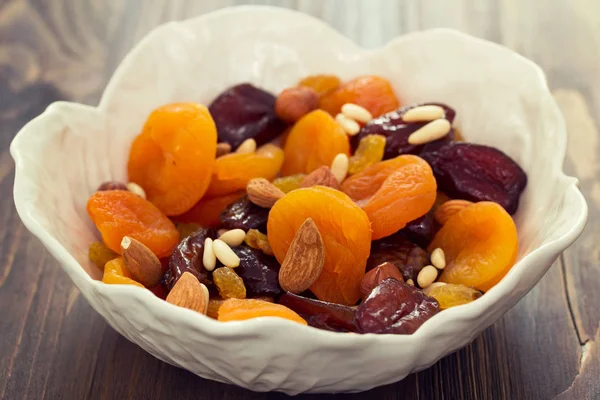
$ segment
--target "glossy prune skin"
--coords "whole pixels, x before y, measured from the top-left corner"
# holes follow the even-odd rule
[[[408,223],[400,232],[404,234],[407,238],[423,248],[427,248],[430,243],[433,239],[438,228],[437,224],[430,212],[421,217]]]
[[[439,312],[439,305],[436,300],[426,295],[415,287],[392,278],[388,278],[382,281],[359,306],[355,314],[354,322],[361,333],[394,334],[412,334],[427,320]]]
[[[367,271],[372,269],[385,262],[389,262],[395,265],[401,273],[405,281],[411,279],[416,283],[418,274],[423,267],[429,264],[429,255],[427,252],[411,241],[402,233],[397,233],[371,243],[371,254],[367,261]]]
[[[439,189],[453,198],[469,200],[474,202],[483,201],[490,201],[498,203],[511,215],[515,213],[518,207],[520,196],[527,183],[527,175],[517,163],[500,150],[487,146],[469,143],[450,143],[435,151],[423,155],[424,159],[431,165],[438,184]]]
[[[209,106],[209,110],[217,128],[219,142],[229,143],[234,151],[244,140],[253,138],[259,146],[276,138],[286,129],[286,124],[277,117],[275,111],[275,96],[248,83],[244,83],[232,87],[220,94]]]
[[[267,222],[269,213],[269,209],[260,207],[254,204],[245,196],[226,207],[220,216],[222,227],[226,229],[242,229],[247,232],[250,229],[256,229],[264,233],[266,232]]]
[[[261,250],[252,248],[244,244],[231,249],[237,254],[240,259],[240,265],[235,270],[239,276],[243,279],[246,289],[248,297],[255,297],[262,296],[277,297],[283,292],[279,285],[278,276],[280,266],[275,257],[264,254]]]
[[[190,272],[202,283],[206,285],[209,289],[213,286],[212,279],[209,272],[204,268],[202,260],[204,249],[204,243],[207,238],[215,239],[218,236],[216,230],[209,228],[202,228],[183,239],[173,250],[172,254],[169,259],[169,267],[165,277],[164,282],[170,291],[174,285],[184,272]]]
[[[304,297],[290,293],[286,293],[279,298],[279,303],[291,309],[297,313],[307,321],[308,325],[321,329],[338,332],[357,332],[357,328],[354,322],[356,310],[351,307]]]
[[[412,154],[417,155],[431,151],[443,145],[452,141],[454,137],[454,131],[452,128],[447,135],[440,139],[425,145],[412,145],[408,143],[408,137],[414,132],[425,125],[430,122],[406,122],[401,118],[407,111],[418,106],[429,105],[436,105],[442,107],[445,111],[445,118],[452,124],[456,114],[454,110],[445,104],[429,102],[431,103],[421,103],[409,105],[383,115],[370,121],[364,126],[363,126],[358,134],[352,138],[351,142],[354,152],[363,137],[372,134],[382,135],[386,137],[386,142],[383,160],[394,158],[403,154]]]

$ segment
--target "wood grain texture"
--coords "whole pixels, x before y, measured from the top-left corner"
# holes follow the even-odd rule
[[[149,0],[0,0],[0,194],[0,336],[0,399],[53,399],[62,398],[91,399],[230,398],[243,399],[284,398],[280,393],[258,394],[236,387],[203,380],[190,373],[162,363],[121,337],[96,314],[47,252],[23,227],[14,208],[12,194],[14,166],[7,149],[16,131],[53,101],[66,100],[96,104],[104,86],[121,59],[148,31],[162,22],[187,18],[235,4],[267,4],[296,9],[325,20],[357,42],[368,47],[379,46],[400,33],[432,27],[449,27],[504,44],[543,66],[567,122],[570,136],[565,171],[578,177],[590,207],[590,218],[584,234],[563,256],[536,287],[520,303],[470,345],[424,371],[411,375],[401,382],[346,398],[420,399],[574,399],[600,399],[600,328],[600,246],[599,118],[600,106],[600,3],[596,0],[527,2],[518,0],[369,0],[282,0],[260,1],[220,0],[172,0],[168,2]]]

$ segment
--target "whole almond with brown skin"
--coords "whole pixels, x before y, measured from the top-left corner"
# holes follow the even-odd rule
[[[149,248],[139,241],[128,236],[124,236],[122,240],[121,245],[122,255],[127,268],[135,280],[147,287],[153,287],[159,283],[163,275],[163,271],[161,263],[157,257]]]
[[[193,310],[207,315],[207,311],[209,302],[209,294],[208,290],[195,276],[188,272],[184,272],[175,284],[167,296],[166,301],[177,306]]]
[[[322,271],[324,263],[325,251],[324,244],[320,233],[316,225],[312,219],[308,218],[300,227],[296,233],[292,241],[281,266],[279,273],[279,282],[282,289],[289,292],[296,294],[300,293],[308,289],[319,277]]]
[[[330,187],[339,190],[340,186],[338,181],[328,166],[321,166],[306,176],[302,181],[300,185],[301,188],[304,188],[318,185]]]
[[[452,199],[454,200],[449,200],[440,205],[434,212],[434,216],[438,223],[445,224],[451,216],[457,213],[475,203],[466,200]]]
[[[284,192],[267,180],[263,178],[256,178],[249,181],[246,188],[248,197],[251,202],[263,208],[271,208],[275,203],[278,200],[285,196]]]
[[[275,102],[275,112],[280,119],[288,123],[293,123],[300,119],[300,118],[319,107],[319,96],[314,89],[302,86],[295,87],[286,89],[280,93]]]
[[[362,298],[366,298],[370,294],[373,289],[379,285],[379,283],[388,278],[394,278],[402,282],[405,282],[400,272],[397,267],[393,264],[389,262],[384,262],[378,266],[368,272],[362,279],[360,287],[360,291]]]

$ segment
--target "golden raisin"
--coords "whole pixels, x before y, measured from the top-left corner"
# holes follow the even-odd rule
[[[224,299],[234,298],[241,299],[246,299],[246,289],[242,279],[232,268],[226,267],[216,269],[213,273],[213,280],[218,289],[220,296]]]
[[[471,302],[482,296],[481,292],[477,290],[461,284],[446,284],[441,286],[437,286],[431,289],[427,294],[431,297],[435,298],[438,302],[441,310]]]
[[[261,250],[265,254],[270,255],[274,255],[273,251],[269,243],[267,235],[266,235],[259,231],[255,229],[250,229],[247,233],[245,239],[245,243],[252,248]]]
[[[104,270],[105,264],[110,261],[118,257],[119,255],[111,250],[102,242],[92,242],[89,247],[89,258],[96,266],[102,270]]]
[[[350,175],[358,173],[365,169],[365,168],[382,160],[386,143],[386,139],[383,135],[371,134],[362,138],[356,151],[353,156],[349,160],[349,165],[348,172]]]
[[[306,175],[301,173],[299,174],[291,175],[283,177],[276,178],[272,183],[281,190],[285,193],[289,193],[291,191],[299,188],[301,183]]]

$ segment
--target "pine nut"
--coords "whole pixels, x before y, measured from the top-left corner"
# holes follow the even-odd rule
[[[230,246],[238,246],[244,241],[246,234],[242,229],[233,229],[228,231],[227,231],[220,235],[219,238]]]
[[[438,274],[438,270],[432,265],[427,265],[420,271],[417,278],[417,282],[422,289],[424,289],[431,285],[437,278]]]
[[[134,182],[130,182],[126,184],[128,191],[129,191],[135,194],[144,199],[148,199],[144,190],[141,186]]]
[[[213,271],[216,265],[216,258],[213,247],[213,240],[210,238],[206,238],[204,243],[203,262],[205,269],[209,271]]]
[[[451,129],[451,125],[449,121],[445,119],[437,119],[420,128],[411,134],[408,138],[408,143],[412,145],[419,145],[431,142],[439,139],[447,135]]]
[[[349,160],[347,155],[342,153],[337,154],[332,162],[330,169],[336,178],[340,184],[345,178],[348,172]]]
[[[414,286],[414,281],[411,279],[409,279],[405,282],[409,285]]]
[[[349,136],[353,136],[359,133],[360,129],[360,126],[355,120],[348,118],[343,114],[337,114],[335,120],[341,125],[344,130]]]
[[[364,123],[368,122],[373,119],[372,114],[365,108],[356,104],[350,103],[346,103],[341,107],[342,114],[348,118],[352,119],[356,121]]]
[[[401,119],[405,122],[423,122],[436,120],[444,117],[445,113],[444,109],[442,107],[434,105],[425,105],[412,108],[405,112]]]
[[[250,138],[243,141],[238,148],[237,147],[236,153],[241,154],[247,153],[251,153],[256,151],[257,145],[256,141],[254,139]]]
[[[213,250],[217,259],[226,266],[232,268],[239,266],[240,262],[239,257],[235,254],[228,244],[223,241],[219,239],[213,240]]]
[[[438,269],[442,270],[446,267],[446,263],[444,251],[440,248],[435,248],[432,252],[430,257],[432,265]]]
[[[423,293],[424,293],[427,295],[434,289],[438,287],[440,287],[446,285],[446,283],[442,282],[434,282],[427,287],[428,288],[423,289]]]

